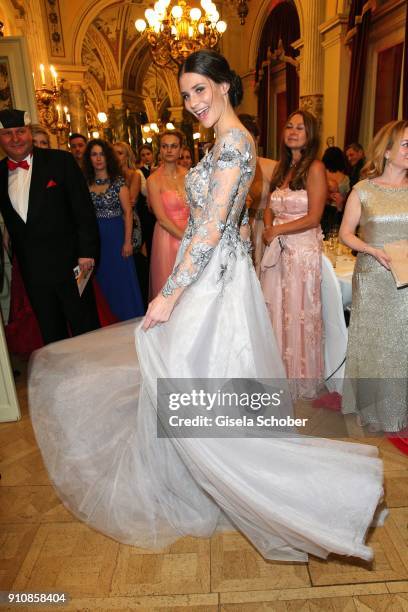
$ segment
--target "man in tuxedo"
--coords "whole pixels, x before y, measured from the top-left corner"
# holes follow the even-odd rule
[[[147,309],[149,290],[149,274],[150,260],[154,228],[156,221],[155,216],[148,206],[146,196],[142,194],[143,186],[139,194],[136,204],[136,210],[141,223],[142,235],[142,247],[138,252],[134,254],[134,259],[141,290],[144,303]],[[146,180],[150,175],[154,159],[153,156],[153,151],[150,145],[146,144],[139,148],[138,154],[140,163],[140,169],[144,177],[144,189]]]
[[[86,149],[87,141],[86,137],[79,133],[74,133],[69,136],[69,140],[70,150],[73,156],[82,170],[82,162],[84,154]]]
[[[352,143],[346,147],[345,152],[350,168],[350,189],[360,180],[360,174],[363,167],[365,163],[365,153],[363,148],[361,144],[357,143]]]
[[[142,228],[142,240],[146,245],[147,255],[149,262],[150,260],[154,228],[156,220],[155,216],[149,207],[145,196],[140,192],[136,205],[136,209],[140,219]],[[151,147],[145,144],[139,150],[140,169],[146,179],[150,176],[153,163],[153,151]]]
[[[8,157],[0,161],[0,208],[18,260],[25,285],[32,307],[37,317],[44,342],[48,343],[68,337],[70,331],[73,336],[98,328],[99,324],[92,284],[88,284],[80,297],[73,269],[77,266],[85,273],[91,273],[99,253],[99,238],[97,222],[87,186],[84,178],[72,155],[64,151],[34,148],[28,114],[21,110],[7,109],[0,112],[0,145]]]
[[[143,144],[139,149],[140,168],[144,175],[146,179],[150,176],[152,166],[153,166],[154,157],[153,156],[153,150],[151,146],[147,144]]]

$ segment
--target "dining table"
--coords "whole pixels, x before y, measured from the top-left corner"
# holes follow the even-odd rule
[[[352,279],[356,258],[351,255],[338,255],[335,260],[335,273],[340,285],[344,309],[349,309],[352,301]]]

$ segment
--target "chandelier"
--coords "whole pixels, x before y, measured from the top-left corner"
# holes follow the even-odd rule
[[[68,107],[62,105],[63,93],[61,82],[59,82],[57,72],[52,64],[49,68],[51,77],[49,85],[47,82],[44,64],[40,64],[39,69],[41,77],[41,87],[35,87],[35,93],[40,122],[45,127],[53,134],[57,137],[58,146],[63,145],[66,143],[70,127],[70,115]]]
[[[137,31],[145,35],[149,44],[154,63],[163,68],[173,63],[182,64],[191,53],[200,49],[216,47],[220,38],[227,28],[227,24],[220,20],[220,16],[216,6],[211,0],[201,0],[202,9],[190,6],[185,0],[180,0],[170,8],[171,0],[158,0],[154,6],[154,9],[150,8],[145,11],[145,20],[141,19],[136,20],[135,25]]]

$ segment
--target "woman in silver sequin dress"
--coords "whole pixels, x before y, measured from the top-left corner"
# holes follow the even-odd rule
[[[349,197],[339,235],[343,242],[358,253],[353,279],[353,296],[346,365],[346,382],[343,395],[343,413],[358,413],[361,425],[367,425],[371,431],[399,432],[408,426],[408,389],[407,385],[408,363],[408,287],[397,288],[390,268],[390,260],[383,249],[383,245],[408,238],[408,121],[395,121],[384,126],[374,138],[363,174],[366,178],[355,185]],[[360,238],[354,234],[359,224]]]

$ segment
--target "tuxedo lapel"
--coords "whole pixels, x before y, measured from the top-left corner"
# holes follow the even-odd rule
[[[41,205],[46,178],[47,168],[45,161],[39,151],[39,150],[34,147],[33,152],[32,165],[33,163],[29,195],[27,218],[27,224],[32,220],[35,215],[36,211]]]

